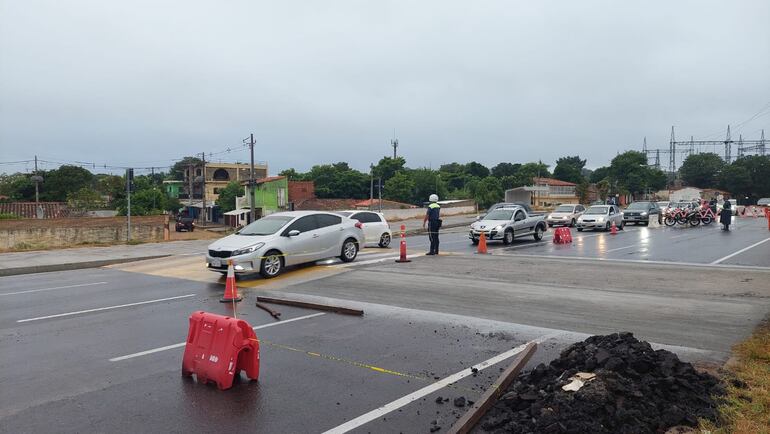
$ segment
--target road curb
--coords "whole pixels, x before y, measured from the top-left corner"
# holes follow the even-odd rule
[[[152,255],[152,256],[125,258],[121,258],[93,261],[89,261],[72,263],[37,265],[31,266],[0,269],[0,277],[48,272],[65,271],[82,269],[95,268],[111,265],[140,261],[145,260],[163,258],[172,255]]]

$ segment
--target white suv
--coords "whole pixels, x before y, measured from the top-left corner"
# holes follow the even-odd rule
[[[364,234],[366,244],[376,244],[382,248],[386,248],[390,245],[392,238],[392,233],[388,223],[382,213],[370,211],[348,210],[336,212],[339,214],[361,223]]]

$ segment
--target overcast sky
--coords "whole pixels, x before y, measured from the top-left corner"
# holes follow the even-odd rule
[[[640,148],[646,135],[650,148],[667,147],[672,124],[680,137],[722,138],[727,124],[746,121],[770,103],[770,11],[769,1],[510,1],[208,1],[0,0],[0,162],[27,160],[36,154],[48,160],[92,162],[118,166],[169,166],[174,159],[200,152],[234,151],[213,156],[213,160],[248,161],[240,141],[253,131],[257,140],[256,160],[268,160],[272,174],[290,166],[305,171],[315,164],[344,161],[361,170],[393,151],[388,144],[394,130],[410,168],[476,160],[490,166],[502,161],[521,162],[541,160],[552,165],[559,156],[580,154],[592,169],[606,164],[620,151]],[[762,127],[770,137],[770,110],[735,131],[757,139]],[[4,165],[0,172],[31,169],[30,164]]]

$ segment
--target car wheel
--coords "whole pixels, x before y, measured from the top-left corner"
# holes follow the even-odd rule
[[[609,222],[607,222],[605,230],[608,231],[612,230],[611,229],[611,223]]]
[[[625,224],[622,220],[619,227],[619,230],[624,230],[624,226]]]
[[[539,241],[543,239],[543,229],[539,224],[537,227],[536,225],[535,233],[533,236],[536,241]]]
[[[570,223],[570,227],[575,227],[576,224],[576,220],[573,218]]]
[[[390,244],[391,242],[391,238],[390,234],[384,232],[381,236],[379,243],[379,247],[383,248],[387,248]]]
[[[472,243],[473,245],[477,245],[479,244],[479,240],[477,239],[472,239]]]
[[[583,230],[583,228],[577,228],[578,233],[579,232],[582,232]]]
[[[342,246],[341,253],[339,257],[343,262],[351,262],[355,260],[357,256],[358,252],[358,245],[354,239],[350,238],[346,239]]]
[[[277,250],[272,250],[267,252],[261,262],[260,269],[260,274],[265,278],[272,278],[278,276],[282,272],[284,264],[283,260],[283,256]]]
[[[505,231],[503,238],[503,244],[505,245],[509,245],[513,243],[514,238],[514,234],[513,230],[509,229]]]

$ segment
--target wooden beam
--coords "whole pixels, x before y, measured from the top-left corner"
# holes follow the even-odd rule
[[[356,309],[338,306],[306,302],[294,300],[282,299],[270,297],[259,296],[256,301],[260,302],[271,303],[318,310],[334,312],[341,314],[361,316],[364,314],[363,310]]]

